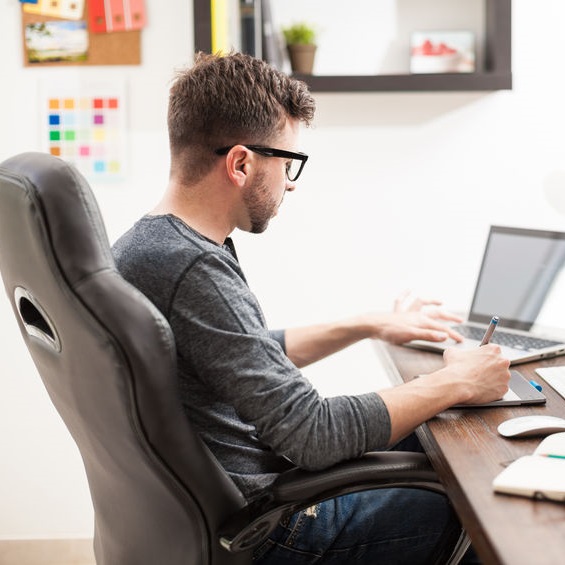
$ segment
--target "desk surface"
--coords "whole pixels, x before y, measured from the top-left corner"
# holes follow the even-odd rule
[[[471,537],[474,547],[485,564],[526,565],[552,565],[565,563],[565,504],[493,493],[492,487],[493,478],[510,462],[521,456],[531,454],[542,438],[522,439],[505,439],[497,433],[497,426],[503,421],[512,417],[533,414],[546,414],[565,417],[565,401],[533,371],[536,367],[565,364],[565,356],[548,361],[513,366],[528,379],[534,379],[541,384],[547,399],[547,405],[465,409],[452,409],[444,412],[418,428],[417,433],[435,469],[445,486],[463,525]],[[417,374],[428,373],[443,366],[442,355],[396,346],[378,345],[377,350],[392,382],[410,381]]]

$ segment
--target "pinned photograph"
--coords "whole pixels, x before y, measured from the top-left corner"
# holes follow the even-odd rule
[[[25,39],[28,61],[34,64],[68,62],[81,62],[86,61],[88,48],[88,33],[85,21],[46,21],[48,22],[32,23],[25,26]]]
[[[410,72],[415,73],[469,73],[475,71],[475,48],[474,34],[469,31],[419,31],[412,34],[411,43]]]

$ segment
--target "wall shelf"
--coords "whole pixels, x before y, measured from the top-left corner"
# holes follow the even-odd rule
[[[511,0],[485,0],[485,37],[483,71],[468,73],[381,75],[347,76],[294,75],[306,82],[313,92],[366,92],[469,91],[488,91],[512,89],[511,54]],[[194,0],[194,25],[195,51],[211,52],[211,7],[210,0]]]

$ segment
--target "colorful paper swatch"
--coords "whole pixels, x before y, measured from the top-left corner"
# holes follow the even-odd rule
[[[94,89],[82,88],[73,93],[64,88],[58,93],[50,91],[44,99],[45,108],[44,117],[46,151],[74,164],[85,176],[93,180],[118,180],[123,178],[125,166],[124,160],[125,130],[123,90],[112,88]]]
[[[90,0],[89,7],[90,31],[94,33],[108,33],[120,31],[125,31],[138,30],[144,27],[146,22],[146,17],[144,0]]]
[[[29,3],[27,2],[23,4],[23,10],[27,13],[60,18],[78,20],[83,17],[85,0],[39,0],[35,3]]]

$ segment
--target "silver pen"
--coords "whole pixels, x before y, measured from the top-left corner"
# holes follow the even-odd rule
[[[488,344],[496,328],[499,321],[499,317],[497,316],[493,316],[480,344],[480,346],[482,346]]]

